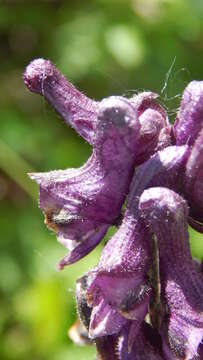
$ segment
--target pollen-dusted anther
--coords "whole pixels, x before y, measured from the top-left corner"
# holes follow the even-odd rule
[[[29,174],[39,185],[40,189],[39,205],[44,214],[47,227],[57,233],[58,241],[68,249],[68,253],[59,264],[60,269],[79,260],[91,251],[103,238],[111,225],[118,225],[118,230],[104,248],[98,266],[77,281],[76,294],[78,312],[82,325],[72,326],[70,333],[71,338],[80,344],[90,340],[96,342],[99,360],[202,360],[203,316],[203,283],[202,266],[191,258],[187,228],[187,221],[200,232],[203,227],[203,82],[193,81],[185,89],[174,127],[169,124],[167,113],[157,101],[157,94],[150,92],[143,92],[129,99],[119,96],[112,96],[101,101],[91,100],[74,87],[57,69],[49,60],[37,59],[27,66],[23,79],[28,89],[45,97],[65,120],[70,125],[86,140],[93,146],[92,155],[82,168]],[[156,256],[156,275],[153,279],[152,263]],[[148,311],[151,323],[157,330],[145,322]],[[128,194],[128,199],[124,215],[121,210]],[[157,287],[156,299],[152,292]],[[189,212],[185,201],[182,196],[188,201]],[[157,246],[153,252],[153,241]]]
[[[188,85],[184,90],[180,106],[175,123],[174,122],[173,130],[177,145],[181,145],[188,144],[190,147],[194,143],[203,125],[203,81],[191,81]]]
[[[89,327],[91,314],[92,312],[92,308],[88,305],[86,297],[87,289],[89,283],[91,279],[91,275],[84,275],[84,276],[78,279],[76,283],[76,295],[77,309],[79,317],[81,322],[87,330],[88,331],[89,331]]]
[[[168,308],[163,319],[161,326],[161,333],[163,341],[163,349],[166,360],[177,360],[182,359],[187,360],[195,358],[203,338],[203,276],[193,260],[190,252],[189,239],[187,227],[188,208],[184,199],[176,193],[171,190],[164,188],[151,188],[144,191],[140,199],[139,208],[142,216],[149,228],[155,235],[159,244],[160,264],[161,296],[162,303]]]

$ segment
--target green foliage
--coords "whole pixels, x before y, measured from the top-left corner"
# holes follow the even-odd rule
[[[0,358],[4,360],[54,360],[77,359],[84,360],[93,359],[95,351],[92,347],[79,348],[73,345],[67,336],[67,331],[76,318],[74,294],[74,284],[76,279],[97,262],[102,245],[85,259],[59,273],[55,271],[57,262],[64,254],[64,250],[56,241],[55,235],[46,230],[41,213],[37,208],[37,189],[25,174],[34,169],[38,171],[80,166],[88,157],[91,151],[90,147],[79,138],[39,96],[27,93],[22,80],[22,74],[26,65],[35,57],[48,57],[86,94],[97,99],[114,94],[131,94],[141,89],[150,89],[162,94],[161,100],[169,110],[172,119],[178,105],[180,95],[187,82],[193,79],[203,79],[202,59],[203,55],[202,35],[203,31],[203,6],[201,1],[177,0],[89,0],[59,1],[55,0],[28,1],[1,1],[0,8],[0,193],[0,227],[1,231],[0,256]],[[193,255],[200,259],[203,254],[203,237],[191,231],[191,243]],[[168,82],[164,87],[167,72],[176,57]]]

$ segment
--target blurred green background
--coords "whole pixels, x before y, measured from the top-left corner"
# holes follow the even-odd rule
[[[181,92],[191,79],[203,79],[203,0],[119,0],[19,1],[0,1],[0,201],[0,229],[1,235],[0,248],[0,359],[5,360],[55,360],[76,359],[85,360],[94,359],[95,349],[90,347],[80,348],[72,344],[67,335],[67,330],[74,321],[76,316],[74,295],[75,279],[96,264],[101,250],[101,245],[85,259],[59,273],[55,270],[57,263],[66,252],[56,241],[55,235],[50,233],[43,224],[43,217],[37,205],[37,189],[26,174],[29,170],[44,171],[69,167],[77,167],[84,163],[91,152],[90,147],[69,128],[63,122],[50,106],[39,96],[29,93],[23,84],[22,75],[25,67],[33,58],[42,57],[51,59],[68,78],[88,96],[98,99],[114,94],[130,95],[143,89],[150,89],[161,94],[161,101],[167,108],[172,120],[179,104]],[[194,256],[201,258],[203,254],[203,240],[196,232],[191,232],[191,243]]]

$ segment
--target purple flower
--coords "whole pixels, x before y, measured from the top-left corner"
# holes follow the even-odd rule
[[[55,231],[58,239],[69,251],[59,264],[60,270],[66,265],[75,262],[90,252],[102,239],[111,225],[118,225],[118,230],[104,247],[98,265],[77,281],[76,296],[79,317],[82,324],[81,342],[87,341],[87,337],[96,343],[99,360],[201,360],[203,355],[203,283],[202,266],[192,259],[189,244],[188,223],[199,231],[203,233],[203,82],[193,81],[185,89],[175,123],[170,127],[166,112],[156,101],[157,95],[151,92],[143,92],[129,99],[118,96],[112,96],[101,101],[90,100],[65,79],[50,61],[39,59],[33,61],[27,68],[24,75],[24,80],[28,89],[45,97],[62,117],[93,147],[92,155],[81,168],[29,174],[40,185],[40,206],[45,216],[45,222],[49,228]],[[120,211],[127,198],[124,214]]]
[[[168,122],[168,118],[166,113],[164,109],[155,101],[158,97],[158,95],[154,93],[150,92],[143,92],[139,94],[134,96],[130,99],[134,106],[135,107],[136,115],[139,120],[140,126],[141,124],[139,146],[137,150],[137,157],[139,154],[139,160],[136,161],[136,165],[140,164],[149,158],[152,154],[152,149],[154,149],[153,152],[155,152],[166,147],[166,146],[170,145],[171,127]]]
[[[107,335],[100,333],[98,337],[95,338],[99,359],[104,360],[142,360],[144,356],[145,360],[162,360],[161,340],[158,332],[145,322],[141,322],[140,324],[136,321],[125,319],[119,326],[116,333],[111,335]],[[95,309],[93,309],[88,305],[87,298],[88,287],[92,280],[93,275],[90,273],[77,281],[76,291],[77,305],[79,316],[81,321],[89,332],[91,325],[91,316]],[[108,310],[103,318],[99,319],[108,327],[112,327],[111,320],[115,326],[115,319],[112,315],[112,312],[108,317]],[[103,312],[98,312],[98,317]],[[119,321],[119,315],[118,315],[117,321]],[[104,312],[105,307],[103,309]]]
[[[91,306],[89,306],[87,299],[87,290],[92,280],[92,274],[89,273],[77,280],[76,288],[76,292],[77,308],[79,317],[81,322],[89,333],[91,315],[93,310]],[[106,335],[95,338],[95,343],[96,343],[99,359],[104,360],[116,360],[117,358],[116,346],[117,346],[117,335],[105,336]]]
[[[190,253],[189,240],[187,225],[188,210],[187,205],[183,198],[171,190],[164,188],[152,188],[144,191],[140,199],[140,210],[150,231],[155,234],[159,247],[160,270],[161,290],[161,299],[164,309],[164,313],[161,326],[161,334],[163,341],[163,347],[164,355],[167,360],[184,359],[191,359],[197,355],[198,348],[201,343],[203,336],[203,277],[200,271],[195,264]]]
[[[189,147],[188,145],[176,146],[170,146],[158,152],[138,168],[134,176],[130,186],[130,199],[136,196],[138,200],[144,189],[156,186],[165,186],[175,191],[184,196],[184,198],[189,202],[189,211],[190,215],[188,221],[192,227],[193,227],[198,231],[203,232],[203,152],[202,148],[203,140],[203,129],[199,135],[193,146]]]
[[[119,332],[128,319],[136,320],[137,327],[145,317],[147,312],[151,290],[147,273],[151,259],[150,252],[150,241],[148,241],[148,234],[145,228],[135,216],[128,214],[125,216],[121,226],[114,236],[109,240],[102,253],[100,261],[97,267],[91,271],[92,276],[92,280],[87,290],[88,303],[93,307],[90,323],[90,333],[91,337],[95,337],[114,334]]]
[[[160,184],[178,188],[179,178],[179,173],[184,169],[188,154],[188,146],[171,146],[159,152],[138,168],[131,183],[129,197],[125,214],[121,225],[116,233],[108,242],[103,251],[98,265],[92,272],[92,280],[87,291],[89,302],[93,308],[90,324],[90,336],[95,337],[118,333],[125,323],[123,317],[127,319],[136,320],[137,326],[143,321],[147,313],[151,291],[151,287],[149,281],[149,270],[152,263],[152,242],[140,216],[138,210],[139,197],[146,188]],[[180,181],[180,186],[182,185],[182,181]]]
[[[72,169],[30,174],[31,178],[35,180],[40,186],[40,207],[44,213],[47,226],[56,232],[59,242],[69,249],[69,253],[59,264],[60,269],[78,260],[90,252],[104,236],[109,226],[116,223],[120,215],[121,208],[127,194],[132,176],[134,167],[159,148],[167,145],[170,141],[170,128],[165,111],[155,101],[155,95],[151,93],[139,95],[139,102],[134,97],[131,101],[121,97],[110,97],[100,102],[96,102],[87,98],[72,86],[49,61],[41,59],[32,62],[27,68],[24,75],[25,82],[29,89],[44,96],[53,104],[58,112],[87,140],[93,145],[93,154],[84,166],[79,169]],[[148,138],[148,147],[146,153],[146,138]]]
[[[147,233],[140,218],[138,211],[139,198],[145,189],[162,185],[182,193],[186,166],[190,152],[188,145],[182,146],[172,146],[158,152],[151,158],[139,167],[134,176],[131,184],[127,208],[121,226],[113,237],[109,240],[102,253],[98,266],[92,272],[92,281],[89,286],[87,291],[89,303],[93,308],[90,323],[91,336],[96,337],[109,335],[119,333],[125,324],[123,317],[127,319],[135,320],[137,329],[147,313],[151,291],[148,274],[152,260],[152,246],[151,239]],[[135,328],[133,333],[136,334]]]

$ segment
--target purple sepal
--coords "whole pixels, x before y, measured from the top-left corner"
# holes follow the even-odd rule
[[[183,188],[183,183],[186,164],[190,151],[189,147],[186,145],[184,146],[170,146],[158,152],[149,159],[143,164],[138,167],[131,182],[127,207],[132,211],[137,209],[139,201],[139,198],[144,190],[150,187],[163,186],[170,188],[179,192],[182,192]]]
[[[103,251],[97,268],[93,270],[94,277],[87,291],[88,300],[90,305],[95,307],[99,304],[102,298],[109,304],[112,309],[117,311],[123,317],[127,319],[133,319],[140,323],[144,318],[147,312],[151,290],[149,283],[147,272],[148,271],[151,258],[150,253],[150,243],[148,233],[146,243],[146,231],[144,227],[140,222],[129,215],[125,217],[122,224],[116,234],[108,242]]]
[[[203,276],[193,260],[190,252],[189,239],[187,227],[188,208],[183,198],[171,190],[164,188],[153,188],[145,190],[140,199],[140,212],[149,228],[150,232],[154,233],[157,239],[159,245],[160,263],[161,295],[161,300],[165,310],[161,327],[161,333],[163,341],[163,350],[166,360],[191,359],[197,355],[198,348],[203,338]]]
[[[139,163],[136,164],[140,164],[147,160],[151,155],[157,151],[162,149],[171,144],[171,128],[166,111],[163,108],[157,101],[158,95],[154,93],[150,92],[143,92],[139,94],[134,96],[130,99],[135,108],[135,112],[141,126],[140,131],[139,147],[137,153],[137,158],[139,154]]]
[[[177,145],[183,145],[185,144],[192,145],[196,139],[198,134],[202,127],[203,123],[203,81],[191,81],[188,85],[184,91],[183,94],[181,103],[173,129]]]
[[[85,139],[92,145],[98,120],[99,102],[88,98],[71,84],[58,70],[49,60],[41,59],[36,59],[29,64],[26,69],[24,75],[24,80],[25,84],[30,91],[40,94],[47,99],[47,100],[64,119],[66,123],[70,125]],[[167,115],[163,108],[156,101],[158,95],[150,92],[144,92],[130,99],[134,109],[134,117],[138,119],[140,116],[140,123],[142,123],[141,138],[141,150],[139,162],[143,161],[154,152],[164,146],[170,145],[170,126]]]
[[[93,308],[88,304],[87,299],[88,297],[87,292],[88,288],[92,281],[94,274],[90,272],[81,278],[77,280],[76,291],[77,308],[80,320],[87,330],[89,335],[89,339],[95,339],[98,349],[105,356],[108,346],[108,339],[110,339],[110,336],[107,337],[106,335],[112,335],[114,334],[118,335],[122,327],[126,324],[127,320],[123,317],[115,310],[110,307],[105,301],[104,299],[100,298],[97,303],[97,305]],[[102,351],[102,344],[105,346]],[[113,350],[112,355],[113,357],[114,352]],[[106,357],[103,358],[106,359]]]
[[[194,227],[199,231],[203,232],[203,200],[203,127],[193,146],[191,150],[191,153],[187,162],[184,183],[184,192],[189,203],[190,209],[190,215],[193,219]],[[196,220],[196,224],[194,223]]]
[[[125,99],[118,97],[111,97],[102,101],[100,105],[98,117],[99,121],[94,139],[94,150],[91,157],[84,166],[79,169],[74,169],[54,171],[47,173],[42,173],[30,174],[30,177],[36,181],[40,186],[40,207],[44,213],[47,226],[55,231],[60,242],[71,251],[62,261],[59,266],[61,268],[80,259],[93,249],[104,236],[109,226],[115,223],[120,214],[121,207],[127,194],[130,180],[133,172],[136,150],[136,141],[139,134],[139,125],[134,116],[134,111],[130,102]]]
[[[24,75],[24,80],[25,84],[30,91],[37,93],[45,97],[68,124],[72,126],[79,134],[91,144],[94,134],[95,126],[97,118],[98,103],[88,98],[73,86],[56,68],[49,60],[41,59],[36,59],[29,64],[26,69]]]

